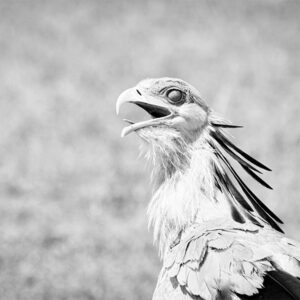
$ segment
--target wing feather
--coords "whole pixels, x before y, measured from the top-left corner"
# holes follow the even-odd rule
[[[190,295],[190,299],[197,299],[197,297],[207,300],[220,299],[226,295],[227,299],[273,299],[273,298],[265,298],[264,294],[272,293],[276,290],[283,298],[275,298],[274,299],[291,300],[300,299],[300,281],[295,275],[300,274],[300,250],[296,248],[294,243],[284,238],[277,231],[245,224],[237,228],[225,222],[215,223],[204,226],[203,224],[193,227],[193,231],[183,235],[178,245],[170,250],[181,254],[172,253],[173,263],[168,263],[166,268],[167,276],[172,277],[172,282]],[[283,270],[283,266],[287,267]]]

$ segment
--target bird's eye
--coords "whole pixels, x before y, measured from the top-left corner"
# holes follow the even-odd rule
[[[167,92],[167,96],[170,101],[174,103],[178,103],[182,100],[183,96],[183,94],[180,90],[172,89]]]

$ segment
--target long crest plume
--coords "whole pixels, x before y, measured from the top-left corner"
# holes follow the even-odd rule
[[[232,125],[225,122],[211,122],[211,126],[210,135],[212,139],[209,141],[210,145],[214,151],[218,162],[214,164],[216,186],[220,191],[224,193],[231,208],[231,212],[233,219],[243,224],[247,219],[259,226],[263,226],[265,222],[278,231],[283,232],[277,223],[284,224],[252,191],[240,177],[234,168],[227,156],[234,160],[255,180],[266,188],[273,189],[263,180],[257,174],[262,174],[262,171],[271,171],[268,167],[258,161],[232,143],[226,135],[223,129],[234,128],[238,128],[243,126]]]

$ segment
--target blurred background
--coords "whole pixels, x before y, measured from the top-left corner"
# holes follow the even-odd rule
[[[115,114],[115,100],[121,92],[146,77],[172,76],[181,78],[196,86],[215,111],[245,128],[233,131],[237,144],[274,170],[263,177],[274,187],[274,191],[267,191],[253,185],[258,194],[285,222],[284,229],[289,236],[299,240],[300,210],[300,116],[300,38],[300,2],[291,0],[249,1],[202,1],[198,0],[172,1],[61,0],[43,1],[2,1],[0,3],[0,267],[0,299],[65,299],[91,299],[123,300],[151,299],[160,265],[145,216],[146,207],[151,195],[150,170],[144,167],[144,158],[137,159],[139,151],[139,139],[133,134],[121,140],[120,135],[123,123]],[[140,112],[131,110],[131,114],[138,116]]]

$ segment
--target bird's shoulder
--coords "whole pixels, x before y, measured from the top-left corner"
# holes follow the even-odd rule
[[[275,270],[275,265],[285,264],[300,277],[300,269],[293,264],[299,263],[294,257],[300,258],[300,247],[271,228],[262,228],[252,224],[240,224],[223,220],[193,225],[182,233],[179,240],[168,248],[164,257],[163,267],[155,293],[159,294],[161,289],[165,290],[167,285],[169,292],[176,292],[179,296],[173,299],[239,299],[238,294],[250,296],[256,294],[263,286],[265,273]]]

